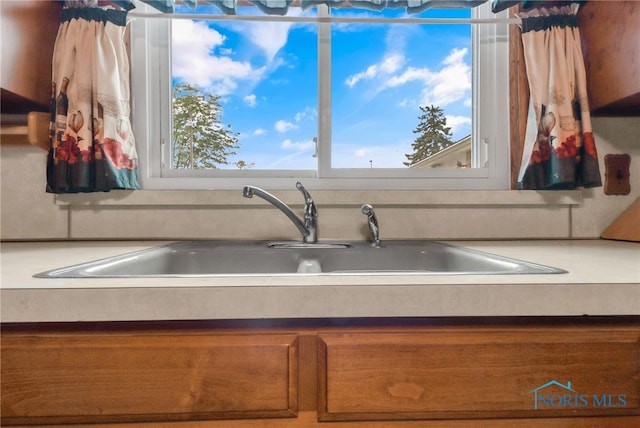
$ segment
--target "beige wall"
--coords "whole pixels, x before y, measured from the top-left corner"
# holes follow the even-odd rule
[[[314,196],[319,207],[321,239],[363,239],[367,236],[364,218],[359,211],[360,203],[369,202],[375,205],[383,239],[425,238],[429,239],[596,238],[626,208],[640,195],[640,117],[626,118],[593,118],[593,125],[604,175],[603,157],[609,153],[629,153],[632,157],[631,194],[624,196],[605,196],[602,188],[563,193],[511,192],[395,192],[392,198],[372,192],[316,192]],[[2,146],[0,157],[1,175],[0,236],[3,240],[129,239],[298,239],[298,232],[287,218],[260,200],[248,200],[241,197],[240,191],[154,192],[117,192],[76,197],[55,202],[55,196],[44,193],[46,153],[38,148]],[[296,190],[282,194],[284,201],[295,205],[301,200]]]

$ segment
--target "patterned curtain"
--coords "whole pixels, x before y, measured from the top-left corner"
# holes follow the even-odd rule
[[[126,10],[107,8],[87,7],[86,2],[71,2],[63,9],[61,23],[55,44],[52,68],[53,74],[51,110],[52,118],[50,137],[51,141],[47,167],[47,193],[68,193],[106,191],[113,189],[139,189],[137,174],[137,157],[130,119],[130,97],[129,64],[125,41]]]
[[[586,77],[577,16],[578,4],[560,8],[536,9],[519,15],[522,20],[522,37],[527,74],[530,90],[530,99],[522,162],[518,180],[518,189],[569,189],[577,187],[599,187],[601,183],[595,143],[592,131],[586,86]]]

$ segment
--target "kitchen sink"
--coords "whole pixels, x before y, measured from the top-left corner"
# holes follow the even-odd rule
[[[257,241],[181,241],[81,264],[56,269],[36,274],[36,278],[134,278],[157,277],[205,277],[251,275],[446,275],[545,274],[567,273],[565,270],[537,264],[434,241],[384,241],[382,247],[377,248],[364,241],[340,242],[321,242],[317,244]]]

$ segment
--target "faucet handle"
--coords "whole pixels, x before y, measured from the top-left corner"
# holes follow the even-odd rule
[[[304,223],[309,235],[305,235],[305,242],[317,242],[318,236],[318,220],[317,222],[318,215],[317,208],[314,201],[309,193],[300,182],[296,182],[296,187],[303,195],[305,199],[304,218]]]
[[[296,182],[296,187],[303,195],[306,201],[312,201],[312,198],[310,194],[304,187],[300,181]]]
[[[305,218],[313,218],[317,217],[317,208],[314,201],[309,193],[299,181],[296,184],[296,188],[303,194],[305,201],[305,211],[304,209]]]

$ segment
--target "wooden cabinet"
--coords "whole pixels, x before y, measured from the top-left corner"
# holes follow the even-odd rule
[[[34,0],[23,0],[21,1],[0,1],[0,49],[2,57],[0,75],[0,144],[29,144],[28,113],[33,112],[48,112],[51,92],[53,50],[59,24],[62,2]]]
[[[640,351],[637,333],[622,330],[532,329],[505,329],[473,331],[469,329],[397,333],[321,334],[320,419],[328,421],[346,420],[508,418],[521,417],[637,414],[640,408],[638,390]]]
[[[579,12],[580,26],[587,77],[587,83],[590,96],[590,104],[593,114],[630,115],[640,115],[640,2],[633,0],[624,1],[590,1],[583,5]]]
[[[564,427],[603,427],[640,426],[640,317],[626,317],[611,319],[452,319],[209,321],[198,323],[141,324],[4,325],[2,331],[2,426],[49,424],[101,424],[109,426],[153,427],[166,420],[168,427],[296,427],[329,426],[338,428],[367,427]]]
[[[61,2],[34,0],[23,0],[21,1],[0,1],[0,22],[2,59],[1,63],[0,84],[2,91],[2,113],[27,113],[32,110],[47,111],[51,92],[52,59],[54,44],[60,21]]]
[[[162,334],[97,334],[91,336],[76,334],[9,335],[2,338],[2,425],[44,423],[78,423],[154,421],[289,417],[294,416],[297,410],[297,373],[296,334],[280,335],[264,334],[251,336],[203,334],[190,335]]]

